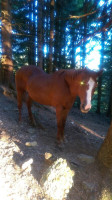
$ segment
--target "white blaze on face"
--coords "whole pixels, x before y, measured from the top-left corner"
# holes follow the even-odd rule
[[[86,95],[87,100],[86,98],[86,104],[87,102],[85,109],[91,108],[91,103],[92,91],[95,85],[95,82],[91,77],[88,82],[88,87],[89,85],[87,92],[87,97]]]

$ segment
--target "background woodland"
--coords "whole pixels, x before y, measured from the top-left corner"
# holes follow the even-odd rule
[[[1,0],[1,15],[0,19],[1,23],[0,32],[0,56],[1,60],[0,65],[1,73],[0,78],[2,83],[9,83],[13,82],[12,71],[14,75],[17,69],[24,65],[35,65],[44,69],[48,73],[64,68],[64,69],[73,68],[75,69],[87,66],[87,56],[91,54],[91,53],[98,44],[100,47],[100,62],[98,66],[99,68],[104,70],[103,75],[98,82],[98,88],[94,95],[93,104],[93,112],[102,113],[110,117],[112,116],[112,1],[110,0],[105,1],[97,0],[22,0]],[[88,65],[91,69],[91,64]]]

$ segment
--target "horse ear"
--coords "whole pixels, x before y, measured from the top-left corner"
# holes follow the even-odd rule
[[[101,70],[97,72],[97,76],[101,76],[103,72],[103,69],[101,69]]]

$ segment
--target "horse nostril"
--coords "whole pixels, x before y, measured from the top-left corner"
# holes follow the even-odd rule
[[[90,104],[85,105],[87,104],[82,104],[81,107],[81,111],[84,113],[86,113],[90,110],[91,106]]]
[[[85,104],[82,104],[82,109],[85,109]]]

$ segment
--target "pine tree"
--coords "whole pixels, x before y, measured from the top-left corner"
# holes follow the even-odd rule
[[[16,70],[24,65],[31,64],[31,63],[33,64],[35,60],[34,55],[35,50],[34,43],[35,42],[34,40],[35,34],[33,29],[32,31],[32,27],[34,27],[34,25],[30,18],[31,14],[30,6],[31,2],[27,2],[24,0],[19,1],[17,0],[12,0],[12,25],[13,29],[12,40],[12,46],[13,50],[14,64]],[[33,40],[33,45],[32,43]]]
[[[54,34],[54,9],[55,1],[54,0],[50,0],[50,35],[49,50],[49,62],[48,69],[49,67],[48,71],[51,72],[53,71],[53,48]]]
[[[12,32],[11,17],[11,8],[10,1],[8,0],[3,0],[5,1],[1,1],[1,14],[2,12],[1,17],[2,25],[1,29],[2,45],[2,56],[1,60],[2,68],[2,81],[7,84],[10,85],[12,80],[13,67],[12,54],[11,36]]]
[[[112,121],[111,119],[111,123],[107,133],[106,137],[99,150],[97,156],[98,161],[105,166],[109,168],[111,168],[112,166]]]
[[[102,110],[106,112],[107,111],[107,107],[109,100],[109,99],[111,95],[108,93],[111,93],[111,86],[109,88],[109,85],[111,85],[111,78],[112,73],[111,64],[111,50],[112,38],[108,37],[108,34],[110,31],[107,32],[107,29],[104,27],[108,27],[108,22],[110,19],[110,15],[108,14],[110,11],[110,6],[106,6],[108,5],[106,4],[105,3],[101,10],[101,34],[100,32],[101,37],[100,42],[101,40],[101,49],[100,56],[101,54],[100,64],[100,68],[101,68],[105,69],[104,74],[105,75],[99,78],[98,87],[98,94],[97,109],[97,113],[100,113]]]
[[[43,8],[43,0],[38,0],[38,21],[37,30],[38,44],[38,66],[42,68],[43,68],[43,27],[42,29],[43,25],[43,18],[42,14]]]
[[[37,64],[36,63],[35,58],[35,1],[31,2],[33,1],[29,1],[28,3],[29,7],[29,19],[30,19],[28,23],[28,29],[29,29],[28,31],[30,34],[28,38],[28,64],[33,65]]]

